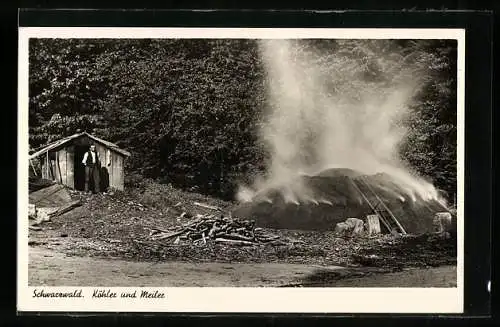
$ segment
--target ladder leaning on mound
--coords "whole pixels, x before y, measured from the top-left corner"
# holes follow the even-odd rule
[[[405,230],[391,211],[382,200],[371,186],[366,181],[363,176],[358,179],[363,183],[373,196],[376,200],[375,204],[372,203],[353,179],[349,178],[356,189],[358,191],[374,213],[378,216],[380,220],[390,233],[394,230],[402,234],[406,234]]]

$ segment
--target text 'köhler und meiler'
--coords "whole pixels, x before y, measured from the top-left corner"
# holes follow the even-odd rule
[[[165,298],[165,293],[161,292],[157,290],[142,290],[139,292],[135,291],[131,292],[122,292],[120,293],[114,292],[109,289],[95,289],[92,294],[92,298],[119,298],[117,297],[126,298],[140,298],[157,299],[161,299]]]

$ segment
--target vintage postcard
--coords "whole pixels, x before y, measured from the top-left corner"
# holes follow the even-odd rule
[[[457,29],[128,28],[19,27],[18,311],[141,312],[463,313],[464,139],[464,104],[465,32]]]

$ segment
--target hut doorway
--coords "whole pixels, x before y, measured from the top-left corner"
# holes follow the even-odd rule
[[[83,158],[86,151],[88,151],[88,146],[82,145],[75,145],[74,160],[74,186],[76,190],[83,191],[85,187],[85,167],[82,163]]]

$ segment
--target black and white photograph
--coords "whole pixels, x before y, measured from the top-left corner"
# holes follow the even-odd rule
[[[336,302],[347,291],[344,305],[365,301],[360,291],[381,290],[455,293],[457,300],[440,304],[459,312],[462,282],[463,166],[459,159],[463,154],[463,76],[463,32],[456,30],[389,33],[373,30],[352,32],[312,31],[237,29],[221,34],[218,29],[177,31],[126,33],[118,29],[102,34],[91,30],[55,28],[39,35],[29,29],[21,36],[24,46],[20,59],[20,120],[25,119],[21,144],[26,146],[20,166],[25,183],[25,216],[19,216],[20,236],[26,255],[21,281],[29,289],[28,302],[59,298],[83,297],[81,304],[100,298],[150,298],[161,308],[161,300],[176,292],[223,288],[233,293],[251,291],[249,302],[273,303],[266,290],[321,299],[331,290]],[[245,296],[227,296],[219,305],[237,303]],[[93,310],[117,308],[94,300]],[[318,310],[327,311],[328,300],[321,300]],[[192,292],[184,303],[200,301]],[[193,304],[194,310],[212,308]],[[401,306],[415,302],[413,297]]]

